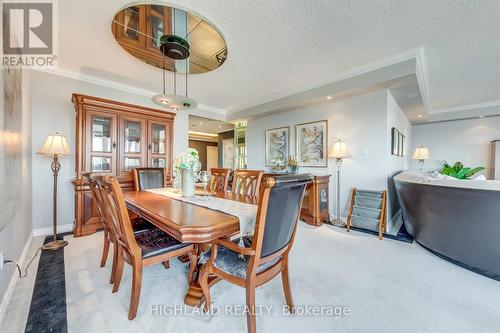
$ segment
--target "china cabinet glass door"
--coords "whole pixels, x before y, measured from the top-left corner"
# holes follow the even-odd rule
[[[150,5],[146,10],[148,28],[147,26],[148,35],[152,37],[148,42],[147,47],[151,47],[159,50],[160,45],[159,38],[165,34],[169,34],[171,30],[169,26],[171,22],[170,19],[170,10],[168,7],[159,5]]]
[[[85,161],[85,169],[93,173],[108,174],[115,175],[116,151],[117,146],[116,139],[116,115],[106,113],[94,112],[88,112],[87,117],[87,152],[88,160]]]
[[[169,162],[170,154],[170,137],[169,128],[166,123],[164,123],[150,120],[148,123],[149,142],[148,147],[148,162],[149,166],[154,167],[166,167],[170,173],[170,160]]]
[[[135,168],[147,165],[146,158],[146,125],[144,120],[130,117],[120,117],[120,170],[119,174],[122,175],[131,171]]]

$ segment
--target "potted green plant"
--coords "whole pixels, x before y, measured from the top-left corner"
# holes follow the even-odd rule
[[[446,161],[443,161],[444,165],[443,164],[443,168],[440,173],[444,175],[458,179],[469,179],[475,174],[485,169],[484,167],[475,167],[477,168],[464,167],[463,163],[459,161],[455,162],[454,166],[450,166]]]

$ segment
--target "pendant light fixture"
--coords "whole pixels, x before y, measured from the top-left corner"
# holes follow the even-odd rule
[[[166,93],[166,73],[164,57],[162,54],[162,85],[163,89],[162,90],[162,94],[155,95],[152,97],[152,101],[162,106],[167,107],[170,101],[169,97]]]
[[[162,73],[163,93],[152,97],[152,101],[157,104],[167,108],[173,111],[179,111],[197,108],[198,104],[194,99],[188,97],[188,81],[190,46],[187,40],[189,33],[187,33],[188,25],[188,15],[186,11],[186,38],[183,38],[175,34],[175,19],[176,15],[174,9],[173,18],[173,25],[174,35],[165,35],[160,38],[162,57]],[[177,74],[176,61],[178,60],[185,60],[185,96],[177,94]],[[166,56],[173,60],[174,65],[173,76],[173,94],[167,94],[166,91],[167,72],[165,68],[165,64],[164,57]]]

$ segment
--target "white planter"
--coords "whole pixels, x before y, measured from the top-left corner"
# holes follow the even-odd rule
[[[195,195],[195,178],[193,172],[189,170],[181,170],[182,195],[184,197],[189,198]]]

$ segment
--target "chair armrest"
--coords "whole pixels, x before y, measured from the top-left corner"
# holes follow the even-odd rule
[[[227,239],[218,239],[212,242],[214,243],[223,246],[235,252],[245,255],[251,255],[249,256],[255,255],[255,250],[251,248],[249,248],[241,247]]]

